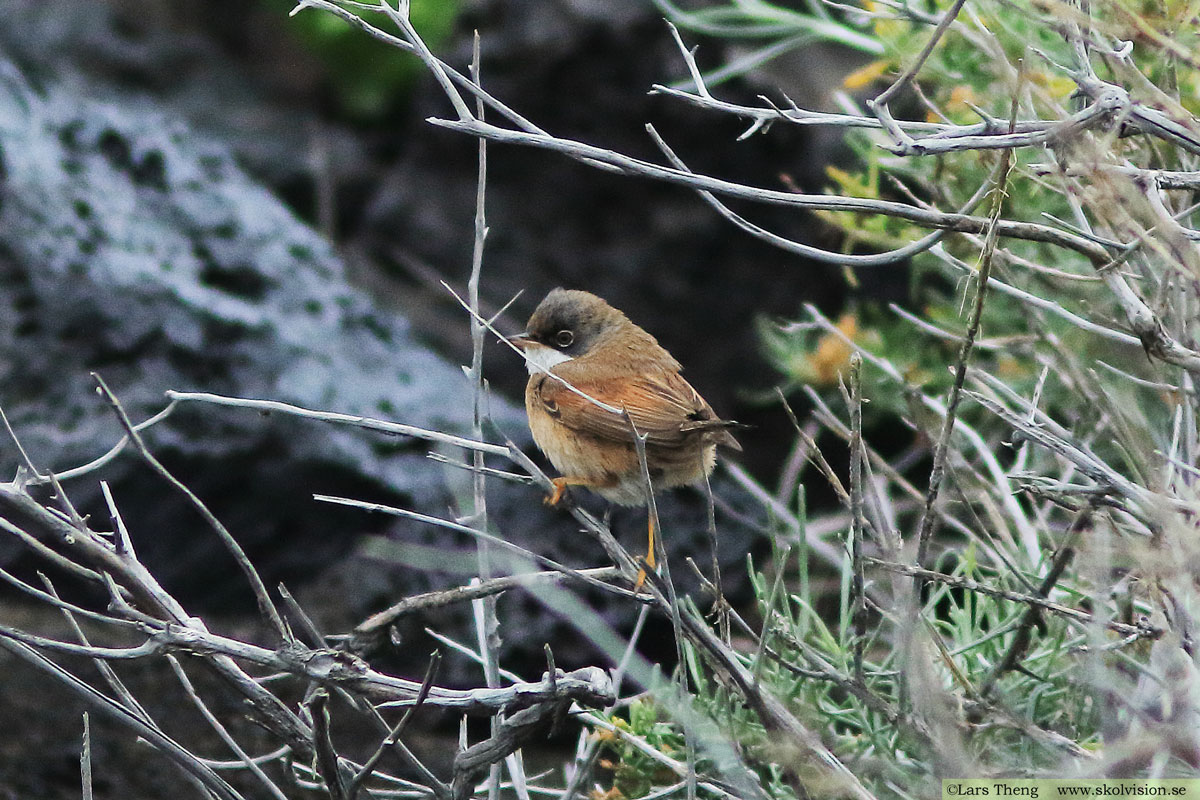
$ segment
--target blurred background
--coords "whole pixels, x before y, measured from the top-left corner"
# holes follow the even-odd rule
[[[452,110],[416,61],[330,16],[310,10],[290,18],[287,0],[184,2],[0,0],[0,372],[0,403],[37,466],[60,471],[96,459],[120,438],[120,427],[93,389],[90,370],[101,373],[137,422],[162,409],[168,388],[264,398],[463,433],[469,430],[472,392],[458,365],[470,362],[469,320],[440,282],[463,290],[470,268],[477,165],[477,141],[425,123]],[[543,294],[559,285],[601,294],[652,333],[685,365],[687,377],[723,416],[747,422],[741,467],[772,486],[793,445],[793,429],[771,390],[782,378],[763,354],[762,328],[812,302],[834,318],[858,294],[903,300],[907,277],[900,266],[864,272],[851,290],[841,270],[806,262],[742,235],[683,189],[610,175],[546,152],[490,145],[487,191],[488,240],[481,291],[485,311],[495,311],[519,294],[497,327],[515,333]],[[448,517],[470,482],[466,474],[427,459],[427,445],[231,409],[191,405],[147,433],[151,448],[235,533],[270,586],[284,581],[327,632],[343,631],[402,595],[461,582],[474,571],[473,545],[434,528],[315,505],[312,493],[348,495]],[[648,91],[688,76],[660,9],[648,0],[413,0],[413,20],[439,57],[464,70],[479,31],[484,85],[497,97],[552,133],[661,162],[644,126],[651,122],[693,170],[766,187],[821,191],[828,165],[847,158],[836,135],[792,126],[736,143],[738,124]],[[108,479],[144,562],[190,609],[244,627],[255,625],[252,601],[224,550],[182,501],[128,455],[66,486],[79,507],[102,516],[97,479]],[[722,98],[750,104],[763,91],[811,109],[832,108],[829,96],[870,54],[809,38],[722,84]],[[76,707],[66,701],[22,742],[0,737],[0,797],[72,797],[77,785]],[[535,489],[492,484],[491,518],[502,535],[579,567],[602,558],[564,514],[544,509]],[[767,547],[761,508],[724,476],[717,483],[722,561],[736,564]],[[509,350],[490,342],[484,354],[492,417],[500,431],[531,449],[520,404],[526,369]],[[536,663],[558,623],[520,596],[501,599],[507,666]],[[709,563],[703,497],[681,491],[662,501],[670,552]],[[406,651],[384,656],[389,669],[415,672],[433,646],[421,626],[452,632],[462,623],[457,609],[402,630]],[[836,248],[842,234],[814,217],[760,208],[755,221],[792,238]],[[0,681],[0,720],[28,713],[43,684],[8,664]],[[753,44],[684,32],[705,69],[755,55]],[[643,516],[630,511],[615,518],[618,534],[630,547],[641,547]],[[566,640],[555,646],[559,667],[593,663],[591,650]],[[154,785],[153,766],[122,770],[130,798]],[[0,543],[0,566],[29,574],[18,548]],[[476,682],[475,666],[444,666],[441,682]],[[10,478],[20,462],[14,446],[0,444],[0,475]],[[36,613],[5,593],[11,614]],[[735,600],[749,596],[735,577],[726,589]]]

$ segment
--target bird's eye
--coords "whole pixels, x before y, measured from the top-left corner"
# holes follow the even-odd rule
[[[555,336],[555,343],[560,347],[568,347],[574,342],[574,335],[572,331],[564,329],[559,331]]]

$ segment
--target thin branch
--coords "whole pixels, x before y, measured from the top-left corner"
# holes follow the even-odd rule
[[[434,651],[430,657],[422,683],[414,704],[407,708],[399,721],[382,741],[376,750],[364,763],[347,788],[347,800],[355,800],[365,781],[371,776],[387,749],[396,745],[400,740],[409,723],[415,714],[424,704],[441,662],[441,651]]]
[[[379,512],[412,519],[463,533],[478,539],[484,540],[548,568],[608,592],[631,598],[636,597],[632,592],[597,579],[499,537],[488,534],[471,527],[405,509],[347,498],[319,495],[314,495],[314,499],[320,502],[327,502],[361,509],[370,512]],[[624,553],[625,561],[633,562],[628,553]]]
[[[838,253],[785,238],[751,222],[734,212],[711,192],[706,190],[698,190],[700,197],[722,216],[743,230],[783,250],[825,263],[863,268],[890,265],[913,257],[928,250],[940,242],[949,231],[944,229],[938,230],[907,245],[884,253],[866,254]],[[691,175],[695,175],[658,134],[652,125],[646,125],[647,129],[655,143],[676,168]],[[991,187],[986,181],[956,214],[962,215],[970,213]]]
[[[411,614],[479,598],[497,595],[513,588],[534,586],[543,582],[558,582],[575,577],[569,572],[545,571],[498,577],[464,586],[410,596],[375,614],[355,627],[345,646],[351,651],[362,656],[373,649],[389,627],[402,617]],[[611,567],[576,570],[579,575],[603,582],[620,576],[619,570]]]
[[[130,442],[129,435],[124,435],[111,449],[101,456],[86,464],[54,474],[54,478],[63,481],[89,474],[108,464],[118,456]],[[140,423],[133,426],[134,430],[140,432],[153,426],[168,418],[176,408],[176,403],[172,401],[158,413]],[[35,478],[29,481],[30,484],[38,484],[51,481],[49,476]]]
[[[472,434],[477,439],[482,439],[483,405],[485,387],[482,366],[486,328],[479,313],[479,288],[487,233],[486,212],[487,164],[487,141],[481,138],[477,142],[478,160],[473,249],[468,291],[471,314],[472,366],[473,423]],[[485,681],[489,688],[500,686],[498,655],[501,643],[495,595],[485,595],[472,601]],[[476,450],[472,455],[473,473],[472,477],[473,501],[471,522],[482,532],[488,529],[484,455]],[[476,539],[480,581],[494,578],[490,545],[486,539]],[[481,71],[480,38],[477,30],[474,35],[470,71],[471,80],[478,86],[482,86]],[[488,783],[488,800],[498,800],[501,775],[499,762],[490,767]],[[490,722],[493,737],[499,733],[504,715],[496,714]],[[485,105],[481,97],[476,99],[476,117],[484,119]],[[514,782],[523,775],[513,774]]]
[[[172,670],[197,709],[225,744],[231,749],[241,762],[258,780],[270,795],[280,800],[288,800],[285,794],[265,773],[254,759],[250,757],[211,710],[199,695],[191,681],[176,658],[168,653],[167,660]]]
[[[997,168],[991,218],[992,224],[988,230],[980,259],[975,297],[966,332],[959,351],[952,387],[946,405],[946,410],[941,431],[935,446],[933,461],[919,532],[915,559],[918,566],[924,563],[937,517],[932,508],[936,503],[945,472],[950,439],[956,419],[968,362],[981,325],[993,257],[997,241],[997,224],[1001,215],[1012,163],[1012,152],[1006,149],[1001,155]],[[922,581],[917,581],[914,587],[918,598],[921,592]],[[1013,98],[1013,118],[1015,119],[1017,99]],[[954,8],[955,14],[961,6],[960,1]]]
[[[696,190],[773,205],[814,210],[857,212],[895,217],[926,227],[964,233],[986,233],[990,224],[987,218],[927,210],[897,202],[875,199],[799,193],[760,188],[658,165],[577,141],[507,129],[479,121],[467,122],[430,118],[430,124],[504,143],[531,146],[560,153],[585,162],[612,166],[625,175],[652,178]],[[1108,250],[1085,237],[1041,224],[1010,220],[998,220],[995,226],[998,236],[1048,243],[1080,254],[1096,264],[1106,263],[1111,257]]]
[[[101,659],[93,659],[93,666],[98,670],[121,703],[132,712],[154,727],[159,727],[152,719],[145,709],[120,679],[110,665]],[[76,619],[72,609],[62,602],[52,583],[46,575],[38,573],[39,577],[45,586],[48,593],[60,608],[65,619],[79,643],[85,647],[92,647],[91,643]]]
[[[1039,607],[1031,604],[1027,609],[1016,629],[1013,638],[1003,656],[994,666],[983,683],[979,686],[979,695],[985,698],[989,696],[1003,674],[1017,667],[1019,660],[1025,655],[1032,638],[1031,630],[1041,620]],[[1058,582],[1074,555],[1074,543],[1081,531],[1091,526],[1091,508],[1086,508],[1078,514],[1068,531],[1066,539],[1059,548],[1045,576],[1037,588],[1037,597],[1047,598]]]
[[[970,591],[1014,602],[1035,606],[1067,618],[1081,625],[1099,624],[1121,635],[1155,639],[1163,635],[1164,630],[1147,622],[1134,625],[1111,620],[1100,619],[1093,614],[1050,601],[1038,596],[1001,589],[970,579],[926,569],[866,556],[866,562],[895,573]]]
[[[1128,346],[1141,347],[1143,342],[1137,336],[1104,326],[1082,317],[1066,309],[1056,302],[1008,284],[990,275],[987,283],[989,290],[994,290],[1017,299],[1033,307],[1053,314],[1081,329],[1105,338]],[[966,263],[950,254],[940,247],[933,247],[930,252],[942,261],[960,271],[974,276],[975,271]]]
[[[7,636],[0,636],[0,647],[38,670],[48,674],[57,683],[82,699],[103,716],[129,729],[152,744],[155,750],[196,779],[221,800],[244,800],[244,798],[218,775],[175,741],[145,722],[141,718],[54,663],[29,646]]]
[[[52,549],[24,530],[3,517],[0,517],[0,530],[14,536],[32,551],[66,572],[89,582],[104,584],[104,578],[100,573],[78,564]],[[0,491],[0,501],[4,500],[6,492],[4,486]],[[0,511],[6,511],[0,504]]]
[[[80,756],[80,761],[82,792],[82,800],[94,800],[93,789],[91,737],[89,715],[86,711],[82,714],[83,722],[83,731]]]
[[[1200,190],[1200,171],[1178,171],[1155,169],[1146,169],[1125,165],[1090,163],[1085,166],[1042,163],[1035,163],[1025,166],[1035,174],[1044,176],[1063,174],[1068,177],[1091,178],[1098,174],[1112,173],[1143,181],[1165,190]]]
[[[165,394],[175,402],[200,402],[232,407],[252,409],[261,413],[281,413],[319,421],[348,425],[395,435],[408,436],[450,445],[488,454],[505,456],[509,453],[505,447],[405,424],[384,421],[362,416],[312,410],[278,401],[230,397],[208,393],[192,392],[181,392],[170,390]]]
[[[852,564],[851,618],[854,629],[853,658],[855,678],[860,684],[863,680],[863,660],[866,637],[865,579],[863,567],[863,491],[862,390],[861,379],[862,357],[855,353],[851,356],[849,367],[851,436],[850,445],[850,510],[851,514],[850,549]]]
[[[323,689],[318,689],[311,696],[308,703],[312,715],[316,758],[315,765],[331,800],[346,800],[347,796],[342,780],[340,760],[334,748],[330,735],[330,717],[328,707],[329,693]]]
[[[239,566],[250,585],[263,618],[269,623],[281,641],[287,642],[290,638],[290,633],[270,598],[266,588],[242,547],[227,529],[190,488],[174,477],[149,450],[141,436],[129,419],[123,407],[97,372],[93,372],[92,377],[97,383],[103,395],[111,406],[130,440],[141,457],[155,472],[184,496],[217,535]]]

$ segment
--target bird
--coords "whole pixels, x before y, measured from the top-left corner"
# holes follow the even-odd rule
[[[718,445],[739,452],[742,448],[730,430],[742,426],[721,418],[681,374],[682,365],[650,334],[596,294],[580,290],[555,288],[541,301],[529,319],[524,332],[509,338],[509,342],[523,353],[529,372],[524,401],[533,440],[560,474],[545,502],[558,506],[568,486],[586,487],[615,505],[630,506],[646,504],[649,497],[634,436],[643,435],[651,491],[655,493],[700,481],[714,470]],[[648,520],[648,550],[645,563],[651,570],[656,567],[654,519]],[[639,590],[646,574],[641,570],[634,590]]]

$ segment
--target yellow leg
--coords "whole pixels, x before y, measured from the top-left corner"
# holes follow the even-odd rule
[[[648,548],[645,560],[646,566],[653,570],[656,566],[656,556],[654,519],[652,515],[648,515]],[[640,568],[635,582],[634,591],[635,595],[641,589],[646,577],[646,573],[645,568]]]
[[[544,500],[545,504],[552,507],[557,506],[561,501],[569,481],[564,477],[560,477],[552,480],[554,488],[551,494],[546,496]]]

